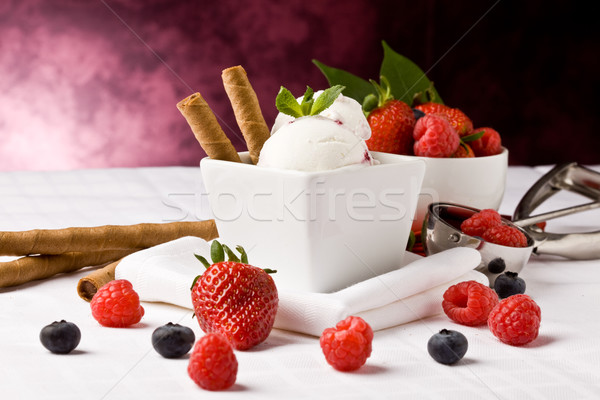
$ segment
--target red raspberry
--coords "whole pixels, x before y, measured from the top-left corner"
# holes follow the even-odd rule
[[[477,157],[485,156],[489,156],[498,154],[502,152],[502,147],[501,138],[498,132],[494,129],[487,127],[475,129],[474,128],[473,133],[477,133],[483,131],[484,133],[482,137],[469,143],[474,152]]]
[[[502,223],[501,215],[496,211],[492,209],[484,209],[474,214],[470,217],[462,222],[460,227],[462,232],[467,235],[482,237],[483,233],[488,229],[495,226],[501,225]]]
[[[351,316],[337,323],[336,328],[328,328],[324,330],[320,338],[320,344],[323,352],[328,363],[336,369],[340,371],[352,371],[357,369],[364,365],[372,350],[372,346],[373,332],[371,328],[361,317]]]
[[[106,327],[126,327],[138,323],[144,314],[144,309],[140,304],[139,296],[133,289],[132,285],[129,281],[121,279],[111,281],[100,288],[93,297],[91,301],[91,308],[93,317],[102,325]]]
[[[537,338],[541,319],[541,312],[540,308],[528,295],[522,294],[517,294],[502,300],[491,312],[488,319],[488,327],[495,336],[504,343],[516,346],[524,345],[531,342]]]
[[[527,238],[523,232],[512,226],[504,225],[500,225],[489,228],[481,236],[484,241],[501,245],[511,247],[528,247]]]
[[[464,281],[450,287],[444,292],[442,306],[444,311],[449,318],[457,323],[469,326],[478,326],[486,323],[490,311],[498,304],[499,300],[497,294],[489,287],[474,281]]]
[[[429,102],[415,106],[415,108],[427,114],[434,114],[444,116],[461,137],[470,134],[473,129],[473,124],[470,118],[459,109],[457,108],[452,108],[443,104]]]
[[[214,333],[208,333],[197,341],[191,354],[188,366],[188,374],[195,383],[204,389],[213,391],[224,390],[230,387],[235,383],[238,369],[238,363],[231,345],[227,339],[220,334]]]
[[[435,157],[440,158],[445,157],[449,157],[458,149],[460,142],[458,134],[448,121],[448,120],[441,116],[432,114],[426,115],[417,121],[413,132],[413,136],[415,140],[414,147],[414,152],[416,156],[431,157]]]

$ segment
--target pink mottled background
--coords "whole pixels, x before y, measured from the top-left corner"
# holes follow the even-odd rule
[[[511,164],[539,164],[566,161],[600,163],[600,142],[597,93],[599,88],[598,28],[593,15],[566,1],[480,1],[403,1],[379,0],[327,1],[288,0],[279,2],[265,0],[241,1],[99,0],[1,0],[0,5],[0,170],[26,170],[178,165],[196,165],[204,154],[174,104],[196,90],[204,95],[238,150],[245,148],[219,77],[223,68],[243,64],[258,95],[267,123],[272,123],[275,115],[274,98],[281,84],[300,94],[307,84],[316,89],[326,87],[326,80],[311,62],[313,58],[367,78],[376,78],[382,55],[381,39],[420,65],[434,82],[446,103],[464,110],[478,126],[492,126],[500,131],[511,155]]]

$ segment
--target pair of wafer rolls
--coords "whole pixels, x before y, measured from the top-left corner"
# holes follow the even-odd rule
[[[47,278],[59,273],[70,272],[89,266],[100,266],[117,260],[138,250],[150,247],[186,236],[194,236],[209,240],[219,237],[214,220],[199,221],[163,223],[145,223],[133,225],[109,225],[94,227],[77,227],[49,230],[35,230],[16,232],[0,232],[0,256],[23,256],[15,260],[0,263],[0,287],[14,286],[34,280]]]
[[[264,142],[270,137],[270,131],[263,117],[257,97],[247,77],[246,71],[240,65],[223,70],[222,75],[223,84],[232,106],[236,120],[248,147],[252,163],[256,165]],[[199,93],[195,93],[177,103],[177,107],[188,123],[201,146],[210,158],[237,162],[241,161],[234,147],[223,131],[216,118],[209,106]]]

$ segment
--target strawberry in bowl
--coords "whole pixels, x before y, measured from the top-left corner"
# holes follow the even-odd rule
[[[326,77],[330,85],[342,85],[346,88],[342,93],[355,99],[363,104],[363,109],[372,128],[372,138],[367,143],[369,149],[380,148],[382,152],[398,153],[407,159],[419,159],[426,163],[426,169],[412,226],[412,231],[420,231],[429,204],[436,202],[449,202],[481,209],[498,209],[504,194],[508,161],[508,150],[503,147],[500,134],[491,127],[478,127],[463,109],[444,104],[441,97],[423,71],[409,59],[396,52],[383,42],[384,54],[380,70],[380,86],[343,70],[327,66],[317,60],[313,61]],[[399,125],[400,114],[405,115],[404,121],[410,121],[406,109],[412,109],[415,122],[406,122],[395,131],[390,127]],[[406,103],[402,113],[386,111],[386,107],[393,108],[390,100]],[[370,147],[380,145],[385,142],[385,147]],[[406,145],[412,141],[412,146]]]

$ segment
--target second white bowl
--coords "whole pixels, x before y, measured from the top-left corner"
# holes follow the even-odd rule
[[[504,147],[502,153],[492,156],[469,158],[435,158],[408,156],[401,156],[408,160],[423,160],[426,164],[426,170],[412,228],[416,231],[421,231],[423,219],[427,213],[428,205],[435,202],[444,202],[453,203],[480,209],[490,208],[498,210],[504,195],[508,162],[508,150]]]

